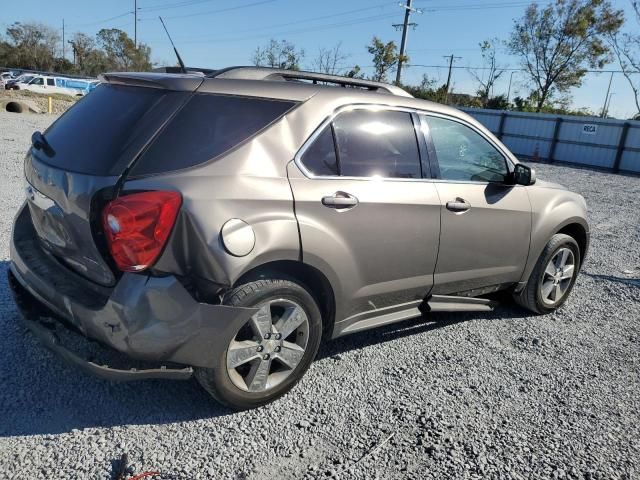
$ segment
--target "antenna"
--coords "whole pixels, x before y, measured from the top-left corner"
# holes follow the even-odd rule
[[[172,46],[176,55],[177,59],[182,71],[186,75],[187,71],[183,62],[168,31],[164,22],[161,16],[159,16],[159,18],[165,31],[166,32]]]

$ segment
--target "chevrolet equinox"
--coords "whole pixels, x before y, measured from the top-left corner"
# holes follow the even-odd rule
[[[268,403],[291,389],[309,367],[323,340],[440,311],[488,311],[495,306],[487,294],[509,291],[520,305],[538,314],[550,313],[566,302],[589,246],[585,199],[561,186],[541,181],[483,126],[457,109],[414,98],[400,88],[386,84],[336,76],[253,67],[232,67],[207,74],[109,73],[102,76],[102,84],[53,123],[44,133],[35,132],[24,165],[26,199],[16,216],[12,232],[9,282],[27,325],[49,349],[88,371],[111,380],[155,378],[184,379],[194,376],[216,400],[240,410]],[[81,356],[61,339],[70,332],[124,353],[131,363],[119,369]],[[141,361],[150,368],[131,367]]]

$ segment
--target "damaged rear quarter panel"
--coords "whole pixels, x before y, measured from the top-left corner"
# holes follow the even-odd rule
[[[197,167],[160,175],[128,180],[122,190],[178,190],[184,198],[182,208],[164,252],[154,266],[154,270],[184,276],[196,276],[224,286],[232,286],[239,277],[253,268],[272,261],[300,259],[300,243],[291,190],[286,173],[286,164],[294,155],[302,141],[291,126],[296,115],[294,110],[243,145],[217,159]],[[223,225],[232,218],[241,219],[252,227],[255,235],[255,246],[248,255],[241,257],[232,256],[224,248],[220,235]]]

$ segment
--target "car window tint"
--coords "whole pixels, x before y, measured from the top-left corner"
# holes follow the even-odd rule
[[[395,111],[375,111],[362,109],[343,113],[337,116],[334,122],[341,176],[367,177],[378,176],[388,178],[421,178],[421,171],[417,140],[410,113]]]
[[[240,144],[283,115],[294,106],[294,102],[251,97],[204,94],[196,94],[189,101],[162,131],[140,160],[134,166],[132,174],[139,175],[176,170],[198,165],[215,158]]]
[[[161,89],[123,86],[104,84],[90,95],[79,101],[46,130],[45,137],[55,153],[51,158],[34,151],[42,161],[58,168],[70,171],[95,175],[107,175],[124,149],[135,136],[136,126],[150,109],[165,96],[166,92]]]
[[[338,168],[332,131],[330,126],[327,126],[319,136],[314,141],[310,147],[305,152],[301,158],[302,163],[311,174],[318,176],[333,176],[338,175]]]
[[[36,85],[43,85],[43,79],[41,78],[35,78],[31,83],[31,84]]]
[[[501,182],[505,180],[508,173],[508,169],[504,156],[484,138],[472,129],[458,122],[437,117],[425,116],[434,146],[440,171],[441,178],[447,180]]]
[[[50,86],[55,86],[55,82],[54,79],[49,78],[48,80],[47,78],[47,85]]]

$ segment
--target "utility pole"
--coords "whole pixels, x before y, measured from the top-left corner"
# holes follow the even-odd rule
[[[65,48],[66,44],[65,43],[65,22],[63,17],[62,22],[62,57],[64,60],[66,51]]]
[[[138,10],[137,5],[137,0],[134,0],[134,46],[137,50],[137,14]]]
[[[516,72],[515,70],[511,72],[510,77],[508,88],[507,99],[507,104],[509,104],[510,100],[510,95],[512,83],[513,76]]]
[[[611,72],[610,80],[609,81],[607,91],[605,96],[605,100],[601,115],[601,119],[606,117],[608,108],[607,104],[609,100],[609,93],[611,88],[614,72]]]
[[[604,113],[603,118],[606,118],[608,115],[609,110],[611,102],[611,97],[616,94],[616,92],[612,92],[608,94],[608,100],[606,106],[605,112]]]
[[[455,56],[452,54],[449,56],[442,57],[449,59],[449,65],[448,76],[446,84],[445,101],[448,104],[449,91],[451,82],[453,64],[455,60],[461,59],[463,57]]]
[[[399,86],[401,79],[401,74],[404,57],[405,56],[408,27],[416,28],[417,24],[413,23],[409,23],[410,16],[412,12],[421,13],[423,11],[412,7],[412,0],[406,0],[406,5],[398,4],[405,9],[404,24],[395,24],[393,25],[396,29],[402,27],[402,36],[395,83]]]

